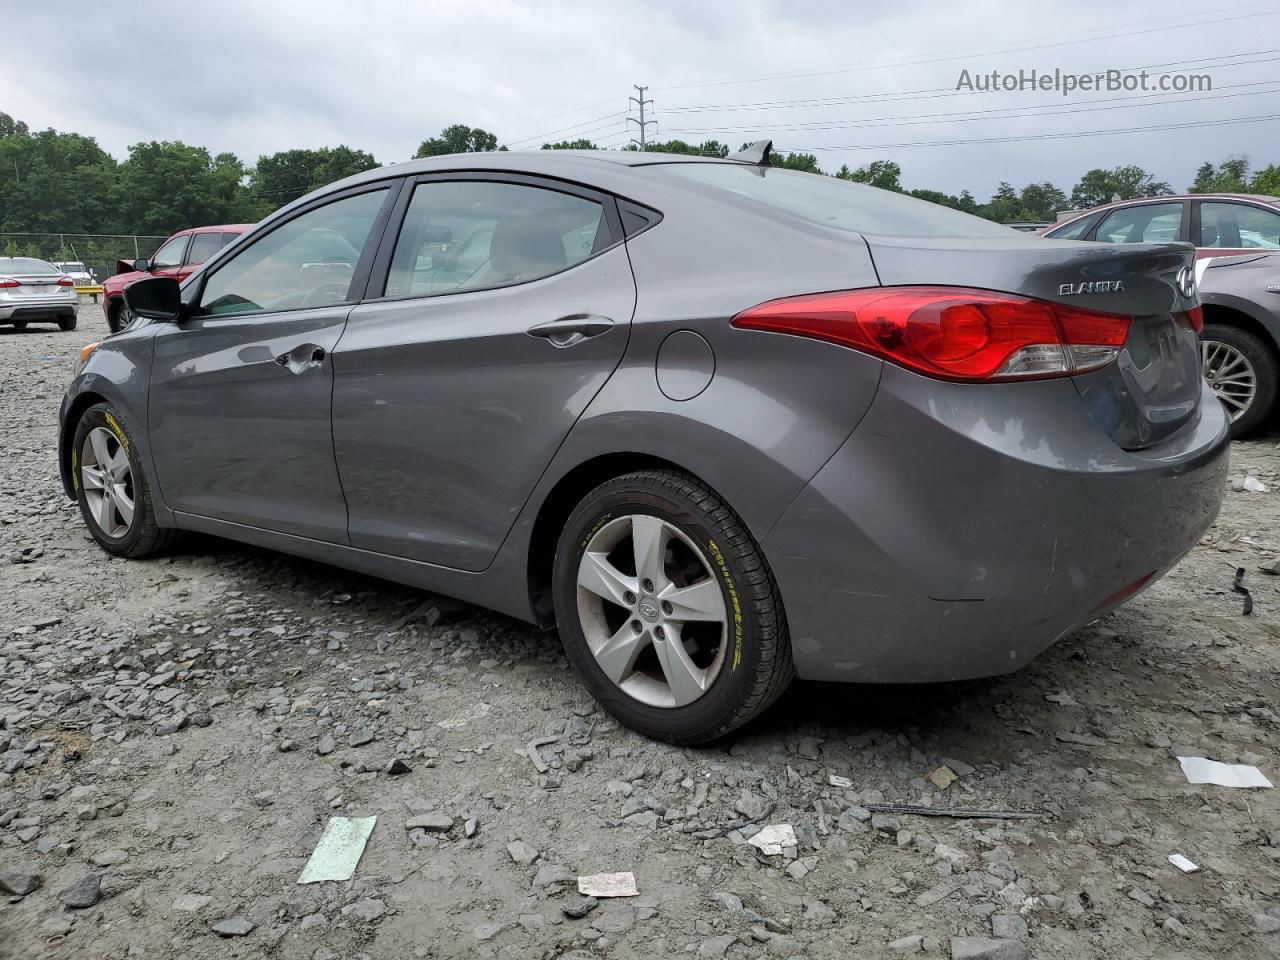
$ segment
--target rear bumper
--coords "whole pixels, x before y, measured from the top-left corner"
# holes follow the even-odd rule
[[[1225,486],[1228,458],[1227,419],[1207,386],[1194,419],[1160,445],[1132,453],[1117,447],[1088,415],[1071,380],[981,386],[938,383],[887,365],[878,396],[856,431],[816,476],[765,538],[764,546],[783,594],[798,672],[804,678],[866,682],[924,682],[997,675],[1017,670],[1057,640],[1105,612],[1108,599],[1147,576],[1152,583],[1190,550],[1216,518]]]
[[[43,319],[50,320],[66,317],[73,317],[77,315],[78,303],[64,298],[56,301],[30,301],[0,305],[0,322],[10,322],[16,320],[26,320],[35,321]]]

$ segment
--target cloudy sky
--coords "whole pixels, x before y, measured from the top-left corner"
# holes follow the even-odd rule
[[[645,0],[596,2],[244,0],[200,4],[64,2],[55,6],[68,34],[58,51],[46,43],[7,43],[0,73],[0,108],[32,125],[89,134],[117,157],[142,140],[181,140],[246,159],[292,147],[346,144],[369,150],[383,163],[409,158],[420,141],[455,121],[489,129],[514,149],[584,134],[602,145],[623,145],[631,84],[647,84],[658,138],[719,139],[732,145],[768,136],[779,148],[813,150],[826,170],[891,158],[902,166],[904,184],[988,197],[1001,179],[1021,184],[1047,179],[1068,190],[1087,168],[1136,162],[1183,189],[1201,162],[1246,153],[1257,166],[1280,162],[1280,119],[1225,123],[1239,118],[1280,117],[1280,0],[1209,5],[1189,0],[1040,0],[900,0],[871,7],[842,0]],[[957,92],[959,76],[1035,70],[1079,73],[1144,68],[1155,74],[1180,71],[1211,76],[1213,92]]]

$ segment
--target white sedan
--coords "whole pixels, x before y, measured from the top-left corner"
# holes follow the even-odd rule
[[[0,324],[7,323],[22,330],[31,322],[55,322],[61,330],[70,331],[76,328],[79,303],[73,279],[50,263],[36,258],[14,257],[0,257]]]

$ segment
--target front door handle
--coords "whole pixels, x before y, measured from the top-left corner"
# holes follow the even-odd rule
[[[555,347],[570,347],[587,339],[608,333],[613,328],[613,321],[608,318],[595,315],[581,314],[569,316],[530,327],[527,332],[531,336],[548,340]]]
[[[288,368],[291,373],[298,374],[322,365],[327,355],[324,348],[315,344],[307,343],[298,346],[287,352],[275,357],[274,361],[277,365]]]

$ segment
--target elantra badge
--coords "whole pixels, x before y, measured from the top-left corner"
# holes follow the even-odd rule
[[[1118,280],[1112,281],[1085,281],[1078,283],[1064,283],[1059,286],[1059,296],[1072,296],[1093,293],[1114,293],[1123,292],[1125,288],[1123,281]]]

